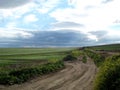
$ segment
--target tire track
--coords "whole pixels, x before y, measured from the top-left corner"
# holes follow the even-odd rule
[[[93,62],[89,57],[88,60],[86,64],[82,63],[82,61],[68,62],[64,63],[66,64],[66,68],[58,72],[51,74],[43,76],[39,78],[37,78],[26,83],[19,85],[15,85],[8,87],[3,87],[3,89],[0,88],[2,90],[92,90],[92,84],[94,77],[96,73],[96,69],[97,69]]]

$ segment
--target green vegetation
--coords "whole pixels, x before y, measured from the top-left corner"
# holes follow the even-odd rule
[[[66,56],[73,48],[0,48],[0,68],[1,66],[3,67],[4,65],[19,64],[32,63],[40,61],[49,61],[53,59],[60,60]]]
[[[64,68],[64,65],[63,58],[71,52],[74,48],[1,48],[0,51],[0,84],[8,84],[6,85],[17,84],[22,83],[32,78],[37,76],[46,74],[57,71],[58,70]]]
[[[120,90],[120,71],[119,73],[120,69],[120,53],[119,55],[120,48],[120,44],[110,44],[112,45],[108,45],[94,46],[85,48],[85,50],[84,50],[87,55],[94,60],[94,63],[97,64],[95,65],[99,67],[99,71],[97,73],[96,77],[94,81],[94,90]],[[113,56],[110,55],[113,54]],[[115,53],[110,53],[113,52]]]
[[[66,61],[73,61],[77,59],[77,58],[70,54],[69,53],[66,57],[65,56],[63,60]]]
[[[80,55],[84,55],[83,51],[78,50],[74,50],[71,52],[71,56],[72,55],[75,57],[79,57]]]
[[[55,72],[55,71],[60,69],[64,67],[64,65],[63,61],[56,61],[58,62],[44,64],[44,65],[33,67],[35,68],[26,68],[19,70],[14,70],[7,72],[0,72],[0,84],[5,84],[9,85],[22,83],[32,78],[33,77],[40,75],[47,74],[48,73]]]
[[[84,63],[88,62],[87,61],[87,58],[84,54],[82,61]]]
[[[99,67],[99,71],[94,82],[94,90],[119,90],[120,88],[120,55],[115,55],[106,59],[107,55],[104,55],[108,52],[102,53],[95,50],[106,51],[120,51],[120,46],[119,44],[115,44],[113,45],[108,45],[89,47],[85,48],[81,50],[78,50],[74,48],[0,48],[0,84],[9,85],[15,84],[19,84],[29,80],[35,77],[39,76],[53,72],[55,72],[65,67],[64,65],[64,61],[73,61],[78,59],[85,63],[87,62],[87,57],[89,57],[93,59],[97,67]]]
[[[98,67],[102,65],[102,64],[105,60],[105,57],[104,57],[97,53],[91,50],[87,49],[86,48],[85,52],[89,57],[93,59],[95,64],[97,65],[95,66],[99,66]]]
[[[30,54],[28,55],[33,54],[40,54],[44,53],[42,54],[47,53],[53,53],[54,51],[54,53],[58,52],[62,52],[66,51],[64,52],[71,50],[75,48],[0,48],[0,55],[19,55]]]
[[[99,72],[97,74],[94,84],[94,90],[120,90],[120,55],[116,55],[118,56],[113,56],[108,58],[100,68]]]
[[[66,61],[73,61],[78,59],[78,57],[83,55],[84,53],[82,51],[78,50],[75,50],[71,51],[66,57],[65,56],[63,60]]]
[[[120,44],[109,44],[111,45],[106,45],[94,46],[88,48],[90,48],[95,50],[99,50],[112,51],[120,51]]]

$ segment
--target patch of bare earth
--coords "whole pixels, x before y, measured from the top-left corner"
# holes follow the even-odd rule
[[[19,85],[7,86],[9,87],[5,86],[0,86],[0,90],[93,90],[92,87],[93,82],[97,69],[93,62],[89,57],[86,64],[82,63],[82,61],[68,62],[64,63],[66,64],[66,68],[58,72],[51,74],[40,77],[23,84]]]

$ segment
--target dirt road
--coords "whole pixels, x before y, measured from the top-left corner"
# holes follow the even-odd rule
[[[88,60],[86,64],[82,63],[82,61],[70,62],[66,62],[65,65],[66,63],[66,68],[60,71],[53,74],[48,75],[38,78],[35,79],[21,85],[15,85],[7,87],[1,87],[0,90],[93,90],[92,87],[92,83],[96,73],[97,68],[96,67],[92,61],[88,57]]]

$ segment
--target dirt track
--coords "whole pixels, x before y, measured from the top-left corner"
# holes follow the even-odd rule
[[[73,62],[69,63],[71,62],[66,62],[66,68],[56,73],[48,75],[38,78],[35,79],[21,85],[15,85],[8,87],[1,87],[0,90],[93,90],[92,88],[92,84],[94,77],[96,73],[97,68],[96,67],[92,61],[93,60],[88,59],[87,63],[85,64],[80,61]]]

